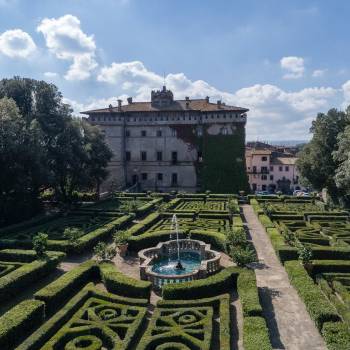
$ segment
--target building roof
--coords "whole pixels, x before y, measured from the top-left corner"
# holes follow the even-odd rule
[[[261,149],[246,149],[246,155],[271,155],[272,151],[271,150]]]
[[[275,157],[277,158],[272,158],[271,163],[271,164],[276,165],[295,165],[296,162],[298,158],[296,157]]]
[[[83,114],[91,115],[89,114],[112,113],[135,112],[169,111],[198,111],[202,112],[227,111],[232,111],[244,113],[250,110],[249,109],[240,107],[232,106],[227,105],[223,103],[220,104],[216,103],[211,103],[206,99],[187,99],[183,100],[174,100],[170,105],[164,106],[155,106],[150,102],[132,102],[128,104],[119,106],[121,107],[115,106],[108,108],[98,109],[81,112]]]

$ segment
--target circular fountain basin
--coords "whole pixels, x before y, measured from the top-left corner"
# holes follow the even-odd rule
[[[147,248],[142,250],[138,253],[140,260],[140,275],[141,279],[150,281],[155,289],[159,289],[164,285],[170,283],[178,283],[190,281],[195,279],[204,278],[216,272],[220,269],[220,253],[210,249],[210,245],[198,240],[188,239],[179,239],[159,243],[156,247]],[[176,268],[178,261],[178,252],[180,255],[180,261],[183,269]]]
[[[200,254],[193,252],[180,252],[180,259],[183,269],[177,269],[176,266],[178,262],[177,257],[173,257],[169,258],[167,257],[163,257],[154,261],[152,267],[152,271],[159,274],[164,275],[182,275],[190,273],[194,271],[194,270],[198,270],[201,264],[201,259]]]

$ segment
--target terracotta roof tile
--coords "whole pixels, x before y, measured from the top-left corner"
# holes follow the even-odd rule
[[[122,105],[120,110],[115,106],[111,108],[106,108],[87,111],[81,112],[83,114],[93,114],[113,112],[115,113],[122,112],[131,112],[164,111],[200,111],[204,112],[219,111],[227,110],[225,111],[236,111],[244,113],[248,111],[248,109],[234,106],[230,106],[225,104],[210,103],[205,99],[192,99],[188,100],[174,100],[172,104],[164,107],[152,106],[151,102],[133,102],[130,104]]]

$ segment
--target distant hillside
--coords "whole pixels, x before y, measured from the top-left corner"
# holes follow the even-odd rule
[[[249,143],[258,143],[256,142],[263,143],[268,145],[277,146],[285,146],[292,147],[309,142],[306,140],[278,140],[276,141],[247,141],[247,145]]]

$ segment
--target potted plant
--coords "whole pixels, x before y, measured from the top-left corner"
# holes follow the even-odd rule
[[[96,256],[97,260],[101,262],[106,261],[111,261],[116,255],[116,250],[114,246],[108,246],[108,244],[104,242],[100,242],[94,247],[93,251]]]
[[[299,260],[304,267],[307,271],[310,274],[312,270],[312,265],[311,261],[312,257],[312,250],[308,246],[300,245],[298,249]]]
[[[127,252],[128,246],[128,235],[126,231],[123,231],[119,230],[121,231],[116,231],[113,236],[113,240],[115,244],[118,249],[120,257],[121,256],[125,256]]]

